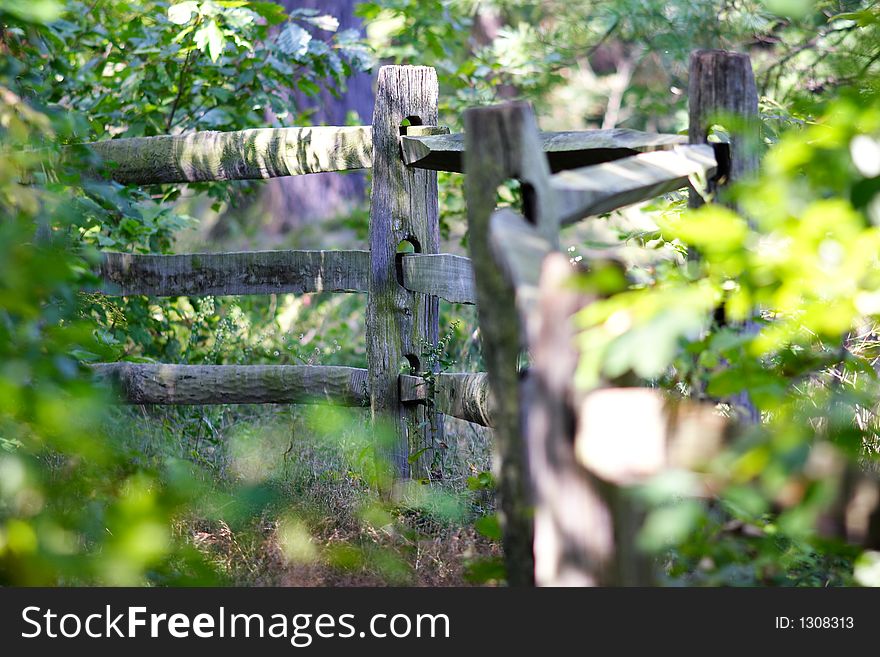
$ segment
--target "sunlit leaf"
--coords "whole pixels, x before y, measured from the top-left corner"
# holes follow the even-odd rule
[[[312,39],[311,35],[306,30],[292,22],[289,22],[279,35],[277,41],[279,49],[285,54],[295,57],[302,57],[308,52],[309,44]]]
[[[179,25],[184,25],[190,21],[193,15],[198,13],[198,2],[190,0],[170,5],[167,12],[168,18],[172,23]]]

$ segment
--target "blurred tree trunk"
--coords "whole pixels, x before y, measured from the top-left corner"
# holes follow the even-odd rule
[[[365,199],[365,173],[322,173],[270,180],[266,185],[264,201],[272,218],[265,230],[270,234],[279,235],[307,222],[319,221],[347,213]],[[327,89],[316,96],[309,97],[294,88],[290,89],[292,102],[299,111],[310,111],[310,123],[314,125],[344,125],[350,112],[357,114],[359,125],[370,125],[374,99],[372,76],[368,73],[358,72],[348,79],[346,91],[337,98]],[[357,0],[279,0],[288,11],[297,8],[312,8],[339,19],[339,30],[356,29],[363,32],[361,21],[354,13]]]
[[[477,49],[491,45],[506,24],[503,18],[496,8],[491,6],[481,6],[474,17],[472,29],[472,38]],[[504,83],[497,88],[497,95],[499,100],[511,100],[517,98],[518,90],[514,85]]]

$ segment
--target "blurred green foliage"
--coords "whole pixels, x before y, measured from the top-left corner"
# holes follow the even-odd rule
[[[411,557],[420,551],[420,522],[448,528],[471,522],[489,542],[499,538],[486,462],[449,448],[436,467],[450,485],[392,490],[383,464],[375,462],[363,419],[332,412],[277,414],[278,424],[265,425],[227,407],[194,409],[107,409],[105,392],[92,386],[83,363],[120,360],[202,363],[282,363],[363,364],[363,300],[352,296],[115,300],[92,294],[97,249],[159,254],[172,250],[176,234],[197,221],[181,210],[188,198],[206,196],[215,210],[239,204],[254,188],[252,183],[132,188],[81,173],[100,167],[78,144],[89,140],[308,123],[308,114],[288,92],[293,81],[305,96],[343,88],[350,73],[380,60],[436,66],[440,78],[442,121],[457,131],[464,107],[516,98],[534,101],[546,129],[617,126],[674,132],[685,128],[687,54],[696,46],[748,50],[755,64],[767,152],[760,176],[730,191],[737,212],[715,205],[685,213],[682,197],[661,206],[655,229],[622,231],[623,241],[675,256],[628,272],[635,285],[601,271],[584,283],[615,293],[580,316],[585,357],[578,372],[584,385],[630,373],[677,393],[719,399],[733,415],[745,391],[764,421],[712,466],[724,484],[716,504],[679,503],[694,487],[687,478],[654,482],[641,493],[652,510],[640,543],[665,557],[670,583],[821,585],[876,582],[876,555],[819,538],[813,529],[836,491],[837,480],[809,474],[810,454],[828,448],[872,469],[877,451],[878,253],[880,129],[878,90],[880,9],[868,0],[635,1],[407,0],[359,3],[368,43],[319,11],[300,9],[288,14],[276,3],[235,1],[0,0],[0,455],[0,582],[7,584],[216,584],[243,566],[192,539],[194,526],[232,541],[242,560],[248,535],[258,546],[266,513],[274,513],[273,535],[286,561],[310,564],[321,558],[344,570],[372,568],[390,583],[412,582]],[[473,309],[443,309],[447,335],[441,345],[424,345],[426,361],[457,369],[480,367]],[[460,176],[441,175],[444,238],[466,240]],[[376,541],[316,541],[330,508]],[[475,582],[504,581],[499,559],[474,557],[468,577]],[[309,495],[314,507],[283,502]],[[287,458],[295,442],[303,460]]]
[[[709,468],[720,484],[719,507],[710,509],[698,502],[670,503],[669,495],[656,502],[643,532],[644,546],[655,551],[675,547],[672,574],[699,582],[816,584],[849,582],[857,551],[845,544],[824,540],[816,530],[842,491],[846,481],[815,464],[823,453],[851,462],[854,467],[877,473],[880,450],[876,412],[879,395],[877,322],[880,275],[880,107],[872,81],[860,88],[850,88],[825,104],[822,113],[802,127],[788,129],[767,152],[756,177],[736,183],[723,199],[738,210],[712,203],[691,211],[674,206],[657,216],[657,232],[646,236],[653,246],[678,255],[664,259],[635,284],[619,279],[608,297],[585,308],[578,316],[583,353],[578,382],[587,388],[630,374],[676,393],[719,402],[733,417],[748,416],[744,403],[752,404],[762,419]],[[753,528],[751,536],[732,538],[726,523],[732,520]],[[674,494],[680,499],[694,494],[693,483],[683,479]],[[584,276],[583,285],[595,287],[596,272]]]
[[[115,360],[128,353],[139,360],[153,356],[216,360],[236,350],[223,342],[243,313],[235,303],[222,313],[213,300],[171,300],[162,307],[139,298],[117,303],[80,291],[94,286],[95,248],[142,252],[168,251],[175,232],[189,222],[170,205],[182,189],[137,190],[82,173],[99,167],[86,150],[64,145],[108,137],[153,135],[188,128],[243,128],[264,124],[269,111],[277,122],[289,117],[288,82],[298,76],[301,89],[314,94],[326,78],[340,85],[355,63],[365,65],[365,51],[352,34],[335,34],[335,24],[316,12],[296,11],[290,18],[274,3],[220,2],[60,2],[0,3],[0,214],[0,363],[0,582],[7,584],[70,584],[217,583],[219,577],[190,542],[176,532],[176,519],[193,512],[209,517],[220,507],[226,518],[252,513],[274,499],[271,493],[247,484],[221,492],[177,450],[147,456],[109,421],[104,391],[93,386],[83,362]],[[318,23],[329,36],[292,51],[285,41],[301,22]],[[241,191],[216,185],[208,191],[221,200]],[[181,335],[172,329],[174,319],[187,327]],[[252,103],[228,103],[245,95]]]

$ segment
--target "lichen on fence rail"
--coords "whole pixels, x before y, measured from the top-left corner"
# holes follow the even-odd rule
[[[226,132],[202,131],[179,135],[166,135],[110,140],[83,144],[103,159],[112,178],[122,183],[149,184],[261,179],[324,172],[369,168],[372,164],[372,136],[370,126],[319,126],[313,127],[265,128]]]

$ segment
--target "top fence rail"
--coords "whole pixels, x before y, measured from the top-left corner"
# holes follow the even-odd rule
[[[206,131],[185,134],[109,140],[83,144],[109,164],[108,174],[119,183],[140,185],[264,179],[329,172],[337,172],[373,168],[373,136],[371,126],[317,126],[311,127],[265,128],[226,132]],[[652,151],[668,150],[688,142],[683,135],[655,134],[623,129],[541,133],[541,144],[552,172],[598,164]],[[464,134],[452,134],[444,127],[417,125],[402,128],[401,151],[404,163],[415,168],[463,173]]]

